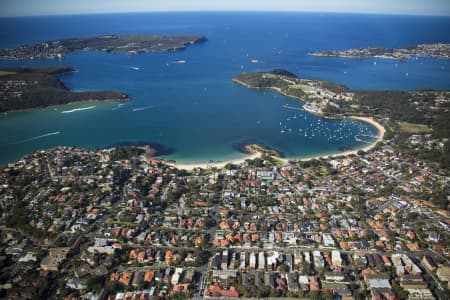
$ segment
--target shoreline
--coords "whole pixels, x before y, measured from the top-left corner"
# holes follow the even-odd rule
[[[126,100],[117,100],[113,99],[97,100],[86,100],[70,102],[62,104],[54,104],[46,106],[37,107],[31,108],[24,108],[11,110],[0,112],[0,114],[5,114],[23,112],[28,112],[32,111],[49,109],[56,108],[67,105],[74,105],[79,106],[77,105],[94,104],[105,104],[122,103],[126,103],[130,102],[129,98]]]
[[[327,159],[339,157],[344,157],[352,155],[356,155],[360,151],[368,152],[375,148],[383,139],[386,131],[384,127],[372,117],[350,116],[347,118],[365,122],[375,127],[378,132],[378,136],[374,142],[361,148],[343,151],[341,152],[322,155],[315,155],[310,157],[298,158],[293,157],[291,158],[272,157],[276,160],[280,161],[283,165],[288,165],[290,161],[302,161],[300,162],[310,161],[316,159]],[[192,170],[198,168],[206,169],[213,168],[221,169],[228,164],[240,164],[249,159],[251,160],[262,157],[262,152],[257,151],[244,157],[240,158],[217,162],[193,163],[189,163],[165,162],[166,164],[181,170]]]
[[[247,160],[249,159],[251,160],[262,157],[262,153],[260,152],[254,152],[256,153],[249,154],[241,158],[232,159],[223,161],[208,163],[210,162],[198,163],[186,163],[168,162],[163,160],[164,163],[168,165],[176,168],[180,170],[189,170],[187,171],[193,170],[199,168],[205,169],[214,168],[218,168],[220,169],[225,167],[225,165],[230,164],[239,164],[243,163]]]
[[[298,162],[314,160],[315,159],[327,159],[339,157],[344,157],[352,155],[356,155],[360,151],[369,152],[377,146],[379,142],[383,140],[386,131],[384,127],[372,117],[348,116],[347,118],[365,122],[373,126],[377,129],[378,133],[377,137],[374,142],[365,146],[360,148],[327,154],[321,154],[308,157],[278,157],[273,155],[269,155],[274,159],[282,163],[282,165],[288,165],[293,161],[298,161]],[[205,169],[216,168],[220,169],[225,167],[228,164],[235,164],[237,165],[243,163],[247,160],[252,160],[263,157],[263,152],[251,147],[253,144],[248,144],[246,149],[250,153],[245,153],[245,156],[238,158],[221,161],[205,162],[179,163],[173,161],[161,159],[156,156],[153,158],[160,160],[165,164],[181,170],[193,170],[198,168]],[[120,145],[114,145],[111,147],[120,147]]]
[[[380,142],[384,139],[384,136],[386,131],[384,127],[373,118],[371,117],[349,116],[348,118],[357,120],[368,123],[375,127],[378,132],[378,138],[376,138],[374,142],[364,147],[350,150],[343,151],[338,153],[334,153],[326,155],[321,155],[304,158],[294,159],[300,161],[308,161],[316,159],[327,159],[340,157],[344,157],[352,155],[358,155],[357,153],[360,151],[368,152],[374,149],[378,144]]]

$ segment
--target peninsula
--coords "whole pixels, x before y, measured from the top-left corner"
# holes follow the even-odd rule
[[[56,59],[61,58],[65,55],[80,51],[101,51],[119,53],[125,53],[132,55],[141,53],[174,51],[184,49],[188,45],[206,41],[206,37],[202,35],[163,35],[141,34],[139,35],[105,35],[89,37],[80,37],[57,40],[47,41],[36,44],[20,46],[14,49],[0,49],[0,59]]]
[[[353,90],[344,85],[327,81],[301,78],[288,71],[278,69],[272,71],[243,73],[233,78],[233,81],[246,87],[260,89],[271,89],[288,97],[300,100],[305,103],[303,107],[306,111],[328,118],[340,118],[350,116],[372,116],[406,122],[429,124],[431,116],[446,112],[445,108],[449,101],[450,91],[423,90],[411,91],[387,91]]]
[[[51,105],[57,105],[85,101],[128,101],[128,95],[117,91],[97,91],[75,92],[69,90],[57,76],[67,73],[75,71],[72,67],[49,67],[27,68],[17,67],[19,68],[3,69],[0,70],[0,112],[4,112],[14,110],[44,107]]]
[[[412,57],[431,57],[445,59],[450,59],[450,44],[445,44],[437,43],[435,44],[422,44],[398,48],[371,47],[357,48],[345,50],[330,50],[311,53],[312,56],[331,57],[356,58],[376,58],[400,60],[406,60]]]
[[[286,96],[300,100],[305,102],[304,109],[309,112],[323,116],[338,117],[335,111],[332,115],[330,107],[340,108],[338,102],[349,103],[353,102],[354,93],[346,86],[322,80],[315,80],[299,78],[294,74],[285,70],[276,69],[268,72],[263,72],[243,73],[233,78],[233,81],[249,88],[269,88]]]

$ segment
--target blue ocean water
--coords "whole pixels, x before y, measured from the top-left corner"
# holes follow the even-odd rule
[[[132,96],[132,101],[121,106],[116,103],[91,103],[9,113],[0,116],[0,164],[5,164],[35,150],[61,145],[74,145],[91,148],[100,148],[122,143],[159,143],[172,150],[165,158],[185,162],[223,160],[243,156],[233,145],[250,141],[266,144],[282,152],[288,157],[301,157],[338,152],[344,149],[362,147],[367,143],[354,141],[357,133],[376,135],[376,129],[365,123],[349,120],[325,120],[302,111],[283,108],[285,104],[301,108],[301,103],[269,91],[250,90],[233,83],[230,79],[239,73],[284,68],[306,78],[323,79],[345,84],[355,89],[416,89],[423,88],[450,89],[450,60],[420,58],[403,62],[375,59],[352,60],[348,59],[312,57],[307,54],[316,50],[339,49],[370,46],[397,47],[419,43],[450,42],[450,17],[391,16],[371,15],[300,13],[229,13],[167,13],[121,14],[12,18],[0,18],[0,47],[14,47],[46,40],[114,33],[205,34],[209,41],[172,53],[155,53],[133,56],[95,52],[82,52],[64,57],[61,61],[54,60],[32,61],[0,61],[0,67],[50,65],[66,65],[75,67],[80,71],[61,77],[65,84],[75,90],[117,89]],[[177,64],[178,60],[185,60],[186,64]]]

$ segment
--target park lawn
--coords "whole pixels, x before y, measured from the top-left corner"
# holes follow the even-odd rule
[[[422,134],[429,133],[431,129],[429,126],[423,124],[419,124],[404,122],[399,122],[400,129],[402,132],[414,134]]]
[[[15,74],[15,72],[12,72],[0,70],[0,76],[11,75],[11,74]]]

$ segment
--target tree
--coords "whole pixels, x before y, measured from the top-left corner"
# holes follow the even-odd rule
[[[393,283],[392,281],[392,288],[395,293],[396,294],[398,298],[403,299],[407,299],[408,295],[409,294],[394,281]]]
[[[42,283],[39,287],[38,293],[34,296],[37,296],[36,299],[46,299],[48,295],[50,287],[49,281],[47,280],[46,280],[42,282]]]
[[[334,296],[333,297],[333,292],[331,291],[323,291],[321,294],[321,298],[325,300],[333,300]]]
[[[296,293],[296,297],[300,298],[304,298],[305,297],[305,293],[302,289],[298,289],[300,290]]]
[[[441,168],[445,169],[449,169],[450,167],[450,154],[449,156],[450,150],[450,141],[447,141],[444,145],[444,150],[443,148],[442,155],[440,160],[441,166]]]
[[[432,197],[431,201],[438,206],[443,209],[446,209],[449,203],[448,202],[447,198],[448,192],[448,188],[446,187],[442,187],[438,188],[435,188],[433,191]]]
[[[322,298],[320,292],[316,291],[311,291],[310,294],[310,299],[315,300],[322,300]]]
[[[119,283],[115,281],[107,280],[104,286],[107,294],[111,294],[115,293],[120,290],[121,287]]]
[[[96,276],[92,276],[88,278],[86,282],[86,287],[87,285],[88,290],[95,291],[99,291],[104,287],[106,279],[104,276],[94,277]]]
[[[262,298],[267,297],[270,295],[270,288],[267,286],[264,285],[259,287],[258,288],[256,291],[256,295],[258,298]]]

